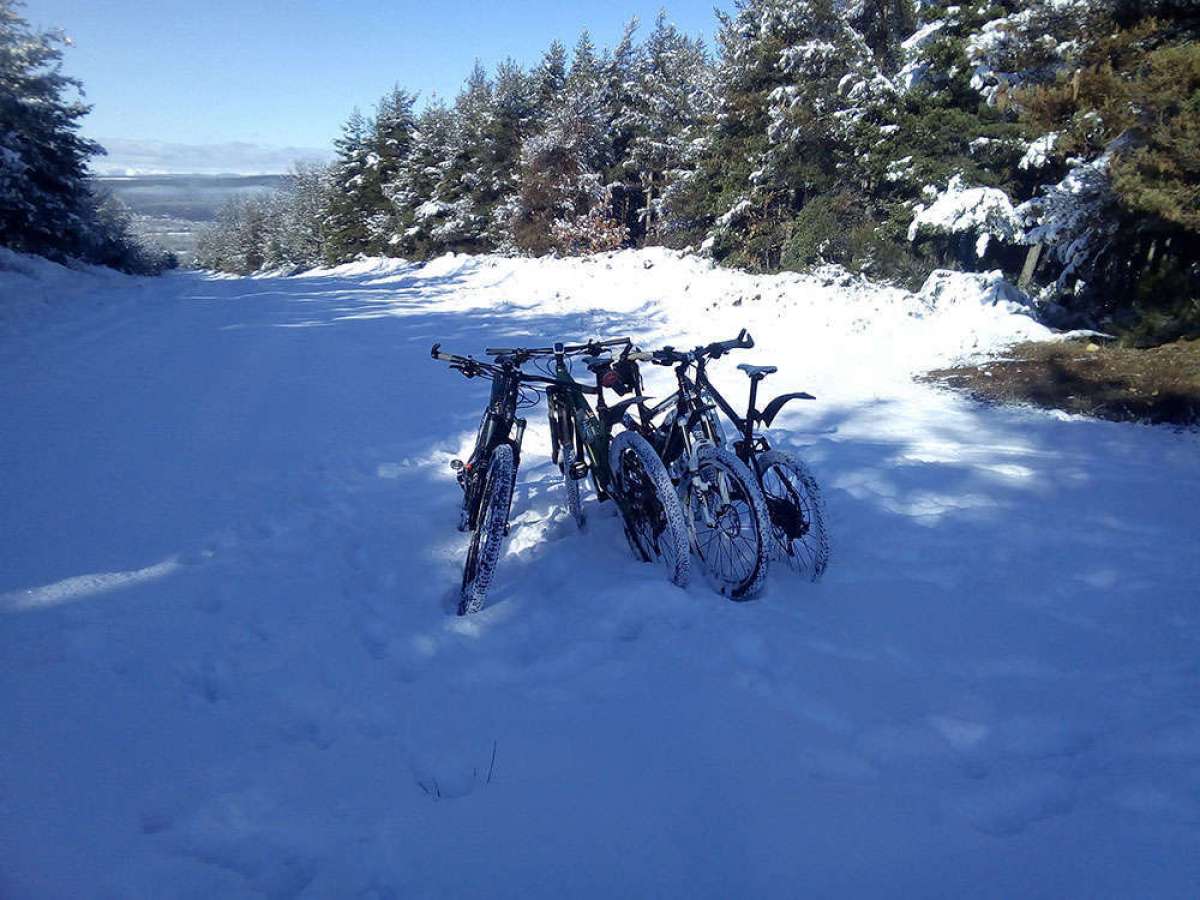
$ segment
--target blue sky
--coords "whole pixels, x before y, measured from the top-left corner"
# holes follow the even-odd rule
[[[28,0],[23,14],[35,25],[62,27],[76,43],[66,56],[65,70],[83,80],[94,110],[84,126],[89,137],[198,144],[245,142],[276,147],[326,147],[354,105],[367,109],[395,82],[426,95],[435,91],[452,98],[477,57],[489,67],[509,54],[524,64],[534,63],[555,36],[572,46],[581,27],[588,27],[598,47],[615,44],[625,20],[636,14],[648,29],[662,3],[621,0],[617,2],[556,3],[550,0],[386,2],[382,0],[152,0]],[[667,14],[682,30],[710,38],[715,29],[714,0],[670,0]]]

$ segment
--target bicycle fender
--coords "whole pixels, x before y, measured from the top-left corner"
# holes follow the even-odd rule
[[[794,392],[781,395],[773,399],[757,417],[765,427],[770,427],[773,420],[787,403],[793,400],[812,400],[817,398],[806,392]]]
[[[606,427],[610,428],[619,423],[628,409],[630,405],[637,403],[646,399],[644,396],[638,395],[620,401],[610,406],[604,411],[603,418],[603,423]]]

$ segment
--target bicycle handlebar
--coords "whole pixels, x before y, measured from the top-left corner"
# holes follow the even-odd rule
[[[500,373],[501,368],[493,363],[480,362],[472,357],[442,352],[439,343],[434,343],[431,349],[431,358],[448,363],[468,378],[483,376],[491,378]],[[521,383],[545,385],[558,385],[562,383],[559,379],[527,373],[515,368],[512,373]],[[597,389],[584,385],[575,386],[584,393],[597,393]]]
[[[734,349],[749,349],[755,346],[752,336],[743,327],[736,338],[724,341],[713,342],[705,346],[698,347],[691,351],[678,351],[669,346],[650,353],[650,360],[656,364],[665,366],[680,363],[693,363],[705,358],[715,359]]]
[[[715,359],[724,353],[736,349],[750,349],[755,345],[752,337],[746,329],[742,328],[736,338],[709,344],[705,349],[706,353]]]
[[[560,352],[558,345],[550,347],[528,348],[515,347],[511,348],[485,348],[485,354],[495,357],[504,356],[514,356],[526,358],[537,356],[549,356]],[[633,344],[631,338],[625,337],[572,345],[566,344],[561,345],[561,352],[569,355],[577,353],[592,352],[599,348],[620,346]]]

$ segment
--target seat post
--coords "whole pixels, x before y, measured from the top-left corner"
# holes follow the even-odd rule
[[[748,411],[745,430],[745,438],[748,443],[751,440],[754,422],[756,415],[756,402],[758,386],[762,376],[758,375],[752,375],[750,379],[751,383],[750,388]]]

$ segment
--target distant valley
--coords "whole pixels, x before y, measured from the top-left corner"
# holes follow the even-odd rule
[[[135,229],[140,236],[176,254],[183,266],[194,261],[197,234],[202,227],[215,220],[220,210],[230,199],[268,193],[280,187],[287,177],[283,175],[236,176],[232,175],[139,175],[97,177],[95,181],[101,190],[111,193],[133,213]]]

